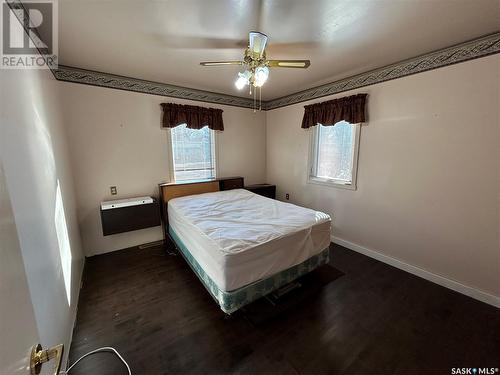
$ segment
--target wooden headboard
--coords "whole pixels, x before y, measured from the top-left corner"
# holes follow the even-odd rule
[[[160,185],[160,195],[162,198],[162,202],[166,204],[171,199],[185,196],[219,191],[219,182],[215,180],[214,181],[196,182],[192,183],[172,184],[164,184]]]

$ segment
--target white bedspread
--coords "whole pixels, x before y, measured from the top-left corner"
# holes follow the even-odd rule
[[[243,189],[231,190],[183,197],[170,200],[168,204],[168,214],[169,224],[187,247],[193,256],[222,291],[231,291],[277,273],[300,263],[317,254],[330,245],[330,217],[324,213],[263,197]]]

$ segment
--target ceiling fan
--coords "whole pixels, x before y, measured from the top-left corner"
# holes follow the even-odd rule
[[[262,33],[253,31],[249,33],[248,47],[245,50],[243,60],[221,61],[217,61],[199,62],[203,66],[217,66],[240,65],[245,67],[245,71],[239,73],[234,85],[240,90],[246,86],[250,86],[250,94],[252,94],[252,87],[259,88],[259,93],[261,88],[267,80],[269,75],[269,68],[300,68],[304,69],[310,67],[310,60],[267,60],[265,50],[268,40],[268,36]]]

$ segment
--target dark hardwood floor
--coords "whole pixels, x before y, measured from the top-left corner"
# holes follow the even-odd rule
[[[455,367],[500,367],[500,310],[469,298],[339,246],[331,245],[332,265],[346,274],[323,288],[315,297],[271,320],[255,326],[241,313],[227,319],[180,256],[169,256],[159,247],[145,250],[131,249],[93,257],[87,260],[70,357],[71,364],[82,354],[101,346],[114,346],[130,364],[133,375],[165,374],[450,374]],[[116,357],[104,353],[86,359],[69,374],[127,374]]]

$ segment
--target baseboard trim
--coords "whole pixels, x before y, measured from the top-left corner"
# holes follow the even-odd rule
[[[436,274],[387,255],[385,255],[379,252],[354,243],[335,236],[331,236],[331,241],[337,244],[392,266],[432,282],[460,293],[498,308],[500,308],[500,297],[495,296],[488,293]]]

